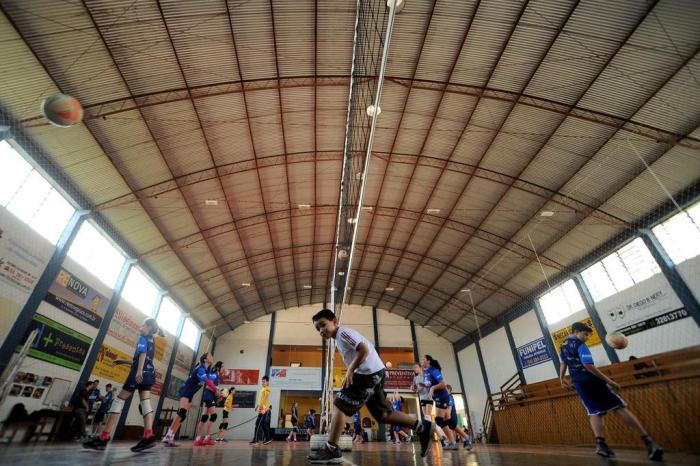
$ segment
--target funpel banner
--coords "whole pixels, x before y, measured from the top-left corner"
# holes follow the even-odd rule
[[[109,299],[102,295],[72,274],[63,268],[59,273],[49,289],[44,299],[48,303],[56,307],[74,317],[96,328],[99,328],[104,317],[109,303]]]

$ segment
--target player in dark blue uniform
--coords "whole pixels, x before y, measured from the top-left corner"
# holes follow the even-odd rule
[[[364,442],[363,431],[362,431],[360,411],[357,411],[353,416],[353,422],[354,426],[353,435],[353,444],[360,444]]]
[[[451,414],[448,424],[448,426],[454,433],[456,439],[458,435],[462,437],[464,443],[464,447],[469,450],[471,449],[471,445],[468,442],[468,438],[466,432],[459,426],[458,421],[458,416],[456,408],[456,404],[454,398],[452,394],[452,386],[448,384],[446,388],[449,394],[449,402]]]
[[[409,438],[408,434],[402,430],[402,426],[394,424],[391,426],[394,439],[396,444],[400,444],[402,440]],[[403,412],[403,401],[397,390],[395,391],[391,398],[392,411]]]
[[[448,445],[444,448],[449,449],[457,449],[454,437],[454,433],[448,428],[448,423],[451,417],[451,409],[449,403],[449,394],[446,388],[447,384],[442,375],[441,371],[441,367],[438,361],[433,359],[430,355],[425,355],[422,362],[424,381],[425,388],[429,389],[428,394],[433,399],[436,410],[435,422],[445,433],[448,439]]]
[[[197,426],[196,431],[197,436],[194,442],[194,446],[199,446],[214,445],[217,443],[210,437],[213,424],[217,419],[216,406],[216,401],[220,394],[218,390],[218,386],[224,374],[223,362],[217,361],[207,375],[208,379],[216,388],[212,390],[211,385],[207,384],[204,388],[201,401],[203,410],[202,416]],[[207,433],[205,437],[202,437],[202,432],[206,426]]]
[[[199,362],[183,385],[181,387],[178,395],[180,402],[180,407],[174,420],[163,439],[164,446],[173,447],[180,446],[174,441],[175,436],[186,417],[194,396],[203,385],[207,385],[209,389],[216,392],[217,388],[209,378],[209,369],[213,363],[213,359],[212,355],[208,353],[204,353],[200,358]]]
[[[661,461],[663,456],[663,449],[653,441],[634,414],[627,409],[625,401],[616,393],[620,389],[619,385],[596,368],[591,353],[585,343],[592,333],[592,329],[580,322],[575,322],[572,326],[570,335],[562,344],[560,350],[560,380],[563,388],[569,389],[569,381],[564,378],[568,367],[571,378],[571,383],[581,399],[588,413],[592,429],[596,437],[596,454],[607,458],[615,455],[605,442],[604,433],[603,415],[611,411],[618,413],[625,424],[639,434],[647,447],[649,459]]]
[[[82,445],[85,449],[104,450],[110,438],[110,433],[119,419],[125,403],[133,394],[135,390],[139,391],[141,410],[144,421],[144,434],[137,444],[130,449],[136,453],[155,446],[155,440],[152,429],[154,417],[150,389],[155,384],[156,376],[153,361],[155,350],[154,334],[164,336],[155,319],[151,318],[145,320],[140,329],[140,334],[132,360],[116,360],[111,365],[131,365],[131,369],[120,393],[113,401],[109,409],[109,415],[107,423],[102,433],[98,436],[91,438]]]

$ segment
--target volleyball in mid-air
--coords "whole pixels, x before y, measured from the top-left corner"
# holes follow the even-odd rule
[[[626,336],[620,332],[611,332],[606,335],[606,341],[609,346],[615,349],[622,349],[626,348],[628,344],[628,340]]]
[[[52,124],[59,127],[70,127],[82,121],[84,113],[82,106],[76,98],[65,94],[56,94],[43,100],[41,107],[41,114]]]
[[[343,260],[347,258],[348,257],[348,253],[347,250],[343,249],[340,249],[337,254],[338,259]]]
[[[388,368],[391,368],[392,367],[392,363],[390,362],[386,362],[385,366]]]

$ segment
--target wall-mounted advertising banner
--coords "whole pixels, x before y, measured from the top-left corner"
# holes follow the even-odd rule
[[[385,389],[404,390],[409,390],[413,382],[415,375],[412,369],[386,369]]]
[[[74,370],[79,371],[87,355],[92,342],[91,338],[73,330],[40,314],[36,314],[33,319],[23,339],[24,342],[34,329],[38,329],[38,334],[28,354],[32,357]],[[15,352],[21,351],[21,346],[17,346]]]
[[[156,369],[156,380],[155,384],[151,387],[150,392],[154,395],[158,395],[158,396],[163,392],[164,382],[164,374],[160,370]]]
[[[175,366],[186,373],[190,371],[191,366],[193,357],[193,351],[181,343],[178,347],[176,354],[175,361]]]
[[[597,306],[602,321],[608,331],[618,331],[628,336],[689,317],[688,313],[664,277],[660,275],[647,280],[641,285],[637,285],[601,301]]]
[[[552,358],[547,349],[544,338],[542,337],[517,348],[517,351],[521,367],[525,369],[551,360]]]
[[[565,339],[571,334],[571,324],[569,324],[564,327],[550,333],[551,335],[557,352],[560,348]],[[588,347],[595,346],[601,344],[601,340],[596,328],[595,327],[591,318],[588,317],[579,321],[579,322],[583,323],[593,330],[593,331],[588,341],[586,342]]]
[[[177,400],[178,398],[180,388],[185,384],[185,380],[179,378],[171,375],[171,377],[166,396],[169,398]]]
[[[222,379],[221,384],[226,385],[258,385],[259,375],[259,370],[255,369],[225,369],[224,376]]]
[[[119,359],[124,360],[131,360],[132,356],[125,353],[109,345],[103,344],[98,353],[95,365],[92,371],[92,375],[102,378],[104,378],[119,382],[123,382],[127,379],[130,369],[130,365],[123,365],[113,366],[110,364]]]
[[[321,390],[321,368],[289,367],[272,367],[270,374],[270,386],[273,388],[291,390]]]
[[[44,300],[50,304],[80,320],[87,323],[95,328],[99,328],[104,317],[109,303],[109,299],[100,294],[74,275],[64,269],[62,269],[52,284]]]
[[[242,391],[236,390],[233,403],[239,408],[255,408],[257,391]]]

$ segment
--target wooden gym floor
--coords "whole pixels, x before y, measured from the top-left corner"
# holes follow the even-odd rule
[[[244,441],[232,441],[223,445],[194,448],[190,441],[183,441],[179,448],[166,448],[159,446],[144,453],[136,454],[128,451],[132,443],[118,442],[103,452],[83,451],[78,444],[28,444],[0,446],[0,464],[20,466],[91,465],[165,465],[169,466],[200,465],[221,465],[228,464],[237,466],[290,465],[304,465],[308,451],[305,443],[288,444],[284,442],[275,442],[267,446],[251,447]],[[668,466],[687,466],[700,464],[700,455],[673,452],[667,453],[664,463],[653,463],[647,460],[643,450],[616,450],[617,460],[607,460],[597,457],[590,448],[580,448],[480,445],[470,452],[461,449],[457,451],[442,451],[434,446],[423,464],[419,456],[417,443],[400,445],[373,442],[356,448],[344,454],[345,465],[370,465],[393,466],[428,464],[432,465],[499,466],[542,466],[637,465],[664,464]]]

